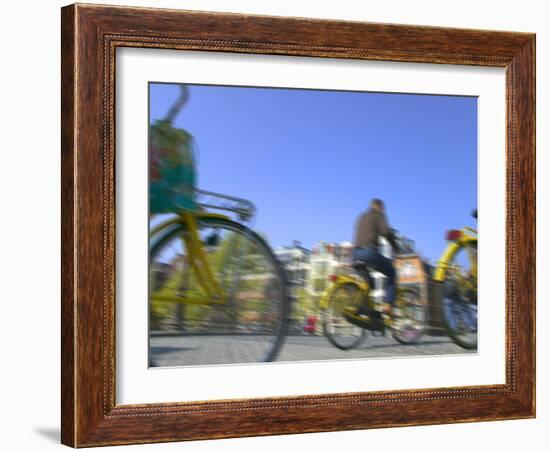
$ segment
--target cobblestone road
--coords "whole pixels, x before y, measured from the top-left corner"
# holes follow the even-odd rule
[[[150,340],[152,365],[157,366],[172,366],[241,363],[257,362],[266,346],[265,337],[245,335],[193,336],[163,335],[153,335]],[[382,337],[369,335],[363,345],[353,350],[343,351],[335,347],[323,336],[316,336],[292,335],[287,337],[279,355],[276,361],[299,361],[362,358],[414,356],[472,353],[457,346],[449,338],[442,336],[425,336],[418,345],[401,345],[391,337]]]

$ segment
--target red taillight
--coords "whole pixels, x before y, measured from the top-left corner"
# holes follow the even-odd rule
[[[447,241],[456,241],[460,239],[462,234],[463,233],[459,230],[448,230],[445,237]]]
[[[338,278],[338,276],[336,275],[331,275],[330,274],[329,279],[332,282],[336,282]]]

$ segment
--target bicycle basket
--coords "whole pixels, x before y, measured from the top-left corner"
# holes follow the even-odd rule
[[[183,129],[175,128],[167,120],[157,120],[150,128],[150,173],[149,192],[150,214],[171,213],[183,210],[196,210],[195,190],[196,180],[195,162],[193,148],[193,137]]]

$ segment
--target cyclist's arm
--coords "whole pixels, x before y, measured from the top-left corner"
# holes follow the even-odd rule
[[[380,235],[384,236],[388,241],[392,247],[394,252],[398,251],[398,247],[395,236],[393,230],[389,226],[387,222],[385,214],[380,215],[379,227]]]

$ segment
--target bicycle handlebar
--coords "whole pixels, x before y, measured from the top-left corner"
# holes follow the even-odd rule
[[[170,108],[163,120],[171,124],[174,119],[188,100],[189,98],[189,90],[187,86],[183,84],[180,84],[180,94],[178,98],[175,102]]]

